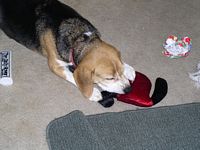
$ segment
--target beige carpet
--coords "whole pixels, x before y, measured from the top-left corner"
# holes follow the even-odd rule
[[[65,0],[66,3],[73,7],[92,22],[101,32],[103,39],[111,43],[121,50],[123,59],[137,70],[147,75],[154,84],[156,77],[163,77],[168,81],[169,87],[169,92],[166,98],[155,107],[161,106],[181,104],[195,102],[200,102],[200,89],[195,88],[194,83],[188,76],[188,72],[194,72],[200,57],[200,0],[131,0],[117,0],[113,1],[109,0]],[[78,90],[73,86],[58,77],[49,71],[47,64],[46,59],[36,53],[30,51],[7,37],[0,30],[0,50],[9,49],[13,51],[13,74],[14,84],[9,87],[0,86],[0,150],[46,150],[48,149],[45,137],[46,127],[51,120],[64,115],[74,110],[80,110],[87,114],[94,114],[98,113],[138,109],[138,107],[119,102],[116,102],[113,107],[106,109],[94,102],[91,102],[83,98]],[[193,39],[193,46],[192,51],[188,57],[173,60],[162,56],[161,51],[163,50],[162,45],[166,38],[170,34],[189,36]]]

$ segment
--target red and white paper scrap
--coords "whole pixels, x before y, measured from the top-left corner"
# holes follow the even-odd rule
[[[170,58],[177,58],[189,56],[188,55],[192,47],[192,42],[191,38],[187,37],[180,38],[173,35],[172,35],[168,37],[166,41],[163,45],[163,46],[165,49],[165,51],[163,51],[163,55],[164,55]]]

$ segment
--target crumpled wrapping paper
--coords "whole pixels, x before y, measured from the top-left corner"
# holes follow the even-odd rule
[[[189,56],[188,55],[192,47],[192,42],[191,38],[187,37],[188,36],[181,38],[177,37],[173,35],[170,35],[167,39],[165,43],[164,42],[163,46],[165,49],[165,51],[163,51],[163,55],[168,57],[171,58],[177,58]]]

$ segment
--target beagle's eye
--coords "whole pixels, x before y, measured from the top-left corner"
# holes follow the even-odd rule
[[[114,80],[116,78],[106,78],[106,80]]]

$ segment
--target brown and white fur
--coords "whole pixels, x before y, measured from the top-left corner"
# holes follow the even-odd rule
[[[85,97],[92,101],[98,101],[102,99],[101,90],[118,93],[125,93],[130,87],[130,81],[133,81],[135,77],[135,72],[133,68],[121,60],[120,52],[113,46],[103,41],[95,28],[85,19],[70,7],[56,0],[0,0],[0,28],[11,38],[29,48],[38,52],[47,57],[49,68],[60,77],[76,85]],[[69,58],[72,48],[76,50],[78,49],[77,54],[78,58],[74,58],[76,62],[76,68],[74,72],[70,71],[69,67],[74,65],[71,59]]]

